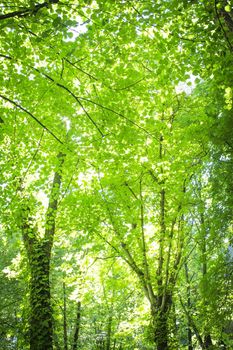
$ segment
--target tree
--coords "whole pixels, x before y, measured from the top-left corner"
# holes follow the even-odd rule
[[[52,184],[48,207],[45,217],[45,227],[44,236],[40,238],[34,223],[33,217],[31,217],[30,202],[23,203],[22,212],[20,219],[20,223],[22,231],[24,244],[26,249],[30,267],[30,306],[31,310],[30,321],[30,349],[52,349],[53,347],[53,324],[51,304],[50,281],[49,283],[51,253],[55,231],[55,221],[58,204],[58,200],[61,184],[61,170],[64,160],[64,154],[60,153],[58,155],[58,168],[55,172]]]

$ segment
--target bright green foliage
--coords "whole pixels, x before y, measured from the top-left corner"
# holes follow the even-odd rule
[[[18,349],[43,350],[45,346],[59,350],[94,349],[158,349],[230,349],[232,345],[232,175],[233,149],[232,116],[233,13],[231,1],[111,1],[95,0],[71,2],[51,0],[46,2],[21,1],[1,2],[0,27],[0,74],[1,84],[0,101],[1,155],[0,194],[2,254],[0,273],[2,277],[0,322],[2,349]]]

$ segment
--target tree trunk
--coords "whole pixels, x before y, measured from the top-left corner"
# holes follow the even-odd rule
[[[205,349],[209,349],[211,348],[213,344],[212,343],[211,335],[210,334],[206,334],[208,335],[205,335],[204,339],[204,343]]]
[[[206,279],[207,271],[207,251],[206,232],[204,216],[205,215],[201,214],[201,225],[203,233],[203,236],[201,245],[202,261],[202,273],[205,285],[205,288],[208,288]],[[204,342],[203,340],[204,345],[204,349],[208,349],[212,347],[212,340],[209,331],[205,331],[204,338]],[[206,299],[205,294],[203,298],[203,302],[205,309],[208,305],[208,301]]]
[[[106,346],[106,350],[110,350],[111,346],[111,341],[112,325],[112,315],[110,315],[108,319],[107,332]]]
[[[189,321],[188,323],[188,329],[187,333],[188,339],[188,350],[193,350],[192,341],[192,331],[191,326]]]
[[[68,345],[67,328],[67,313],[66,296],[66,286],[64,281],[63,284],[63,334],[64,346],[64,350],[68,350]]]
[[[77,346],[79,337],[80,328],[81,312],[81,303],[82,302],[78,301],[77,306],[77,314],[75,328],[73,343],[73,348],[71,349],[76,350],[77,350]]]
[[[157,348],[157,350],[168,350],[168,333],[167,316],[166,312],[161,312],[157,315],[153,317],[154,329],[154,337]]]
[[[189,271],[187,262],[186,261],[184,265],[185,269],[185,273],[187,286],[186,290],[187,296],[187,306],[188,312],[190,315],[191,309],[191,293],[190,282]],[[189,317],[188,319],[188,327],[187,331],[188,345],[188,350],[193,350],[192,339],[192,328],[191,323]]]
[[[43,239],[39,235],[35,224],[30,216],[30,202],[26,202],[22,208],[22,217],[21,226],[23,237],[24,245],[26,249],[30,267],[30,316],[29,320],[30,338],[30,350],[53,350],[53,325],[51,301],[50,282],[49,283],[51,253],[55,231],[55,220],[57,211],[59,194],[61,185],[61,171],[65,155],[60,152],[57,157],[59,164],[57,171],[55,171],[49,199],[49,203],[45,217],[45,230]]]
[[[31,311],[30,320],[30,350],[52,350],[53,348],[52,342],[53,338],[52,314],[51,301],[50,286],[49,281],[50,259],[48,256],[46,251],[41,243],[37,241],[34,246],[29,258],[30,264],[31,273],[30,288],[30,305]]]

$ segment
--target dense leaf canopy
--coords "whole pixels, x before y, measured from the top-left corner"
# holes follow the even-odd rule
[[[157,349],[231,349],[233,340],[232,315],[232,207],[233,123],[232,119],[233,13],[232,0],[198,1],[194,0],[144,1],[110,0],[50,1],[39,2],[17,0],[1,3],[0,24],[0,74],[1,84],[0,101],[1,155],[0,232],[1,238],[0,349],[36,350],[67,349]]]

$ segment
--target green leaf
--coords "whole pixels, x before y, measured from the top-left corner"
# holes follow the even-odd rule
[[[224,7],[225,11],[230,13],[231,11],[231,6],[229,4]]]

